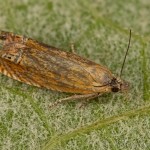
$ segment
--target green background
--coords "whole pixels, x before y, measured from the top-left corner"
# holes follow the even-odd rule
[[[128,0],[124,1],[118,0],[86,0],[88,1],[74,0],[70,1],[66,0],[40,0],[24,0],[20,1],[8,0],[0,0],[0,29],[13,32],[30,37],[53,46],[61,48],[70,52],[70,43],[74,41],[78,54],[84,57],[106,66],[115,74],[119,74],[121,66],[128,42],[129,34],[129,29],[132,29],[132,35],[131,46],[127,58],[122,78],[130,82],[131,88],[127,94],[115,93],[102,96],[90,102],[83,108],[78,108],[79,102],[75,101],[69,102],[50,109],[48,107],[49,104],[61,98],[69,96],[68,94],[56,92],[27,85],[11,79],[1,74],[0,77],[0,149],[5,150],[19,150],[23,149],[28,150],[37,150],[41,149],[46,150],[50,149],[61,150],[109,150],[149,150],[150,148],[150,69],[150,0]]]

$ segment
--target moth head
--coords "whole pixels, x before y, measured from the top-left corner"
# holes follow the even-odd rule
[[[110,85],[111,87],[111,91],[114,92],[120,92],[118,91],[123,92],[127,92],[128,91],[130,86],[129,83],[129,82],[122,80],[119,78],[113,78],[111,81]]]
[[[129,87],[129,83],[121,79],[121,75],[122,75],[125,62],[128,51],[130,46],[131,36],[131,31],[130,29],[129,41],[127,49],[125,55],[121,69],[120,74],[120,76],[116,78],[114,78],[116,77],[112,78],[110,85],[111,87],[111,91],[113,92],[118,92],[119,91],[123,92],[128,91]]]

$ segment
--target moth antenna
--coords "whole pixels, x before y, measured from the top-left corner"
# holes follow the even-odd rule
[[[131,30],[130,28],[130,32],[128,45],[125,56],[123,62],[120,73],[120,79],[123,71],[123,70],[126,58],[128,51],[130,47],[131,35]]]

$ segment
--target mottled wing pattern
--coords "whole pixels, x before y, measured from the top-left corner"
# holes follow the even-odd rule
[[[6,33],[5,32],[4,37],[3,47],[0,51],[0,72],[12,78],[25,83],[36,86],[64,92],[81,93],[83,94],[97,92],[106,90],[106,86],[102,86],[107,84],[112,80],[112,75],[110,71],[106,68],[91,61],[83,58],[75,54],[69,53],[42,43],[40,43],[35,40],[12,34]],[[2,39],[2,35],[0,38]]]

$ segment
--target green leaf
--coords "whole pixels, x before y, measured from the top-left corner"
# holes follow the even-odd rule
[[[78,102],[76,101],[66,103],[53,108],[49,109],[49,104],[60,99],[68,96],[68,94],[42,89],[24,84],[0,74],[0,149],[30,149],[34,150],[41,149],[58,149],[73,150],[77,149],[84,150],[89,150],[93,149],[97,150],[116,149],[137,150],[149,149],[150,145],[150,119],[149,115],[150,87],[150,33],[150,21],[149,16],[150,4],[148,0],[138,1],[132,0],[120,1],[116,0],[94,1],[90,0],[86,1],[76,0],[69,1],[65,0],[46,1],[34,0],[16,1],[8,0],[0,1],[0,29],[13,32],[33,38],[58,48],[64,49],[66,51],[70,51],[70,43],[74,42],[78,54],[95,62],[108,67],[115,75],[120,72],[121,66],[127,47],[129,35],[129,29],[132,29],[132,35],[131,44],[123,72],[122,78],[130,82],[131,88],[127,94],[119,93],[114,93],[102,96],[89,102],[84,108],[77,108]]]

